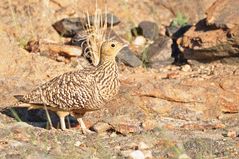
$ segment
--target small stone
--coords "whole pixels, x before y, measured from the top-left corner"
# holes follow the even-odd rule
[[[138,150],[131,152],[129,156],[131,159],[145,159],[145,156],[143,152],[139,150]]]
[[[117,58],[125,64],[132,67],[137,67],[142,65],[142,61],[127,47],[124,48],[118,53]]]
[[[98,133],[103,133],[112,128],[113,127],[108,124],[109,123],[102,122],[98,122],[91,128],[94,128],[92,129]]]
[[[237,132],[234,130],[229,130],[226,135],[228,137],[232,138],[236,138],[237,136]]]
[[[139,125],[141,125],[140,121],[135,119],[131,119],[129,115],[120,115],[114,118],[110,121],[110,125],[112,125],[114,130],[117,132],[121,133],[122,134],[126,134],[140,132],[142,131],[142,127]]]
[[[137,47],[141,47],[145,45],[146,43],[146,39],[142,36],[137,36],[133,42],[133,44]]]
[[[147,151],[143,151],[144,155],[146,159],[152,159],[153,158],[152,153],[152,151],[148,150]]]
[[[35,40],[30,40],[29,42],[28,40],[27,46],[26,44],[25,48],[28,52],[35,53],[40,52],[39,43],[39,41]]]
[[[192,159],[186,154],[182,154],[177,158],[180,159]]]
[[[116,131],[122,133],[123,134],[127,134],[131,133],[140,132],[140,129],[137,125],[128,123],[120,123],[115,127],[114,127]]]
[[[217,129],[222,129],[226,127],[225,124],[220,123],[216,123],[218,124],[215,124],[214,128]]]
[[[129,157],[129,156],[132,151],[133,150],[122,150],[124,151],[121,150],[120,152],[123,157],[125,158]]]
[[[16,148],[19,147],[24,146],[24,144],[18,141],[14,140],[10,140],[9,142],[8,140],[9,146],[11,146],[12,148]]]
[[[149,149],[149,147],[146,143],[142,142],[140,142],[138,146],[138,149],[142,150],[147,149]]]
[[[116,132],[112,132],[110,135],[110,137],[115,138],[113,137],[117,137],[117,133]]]
[[[191,66],[187,64],[185,66],[184,64],[181,68],[182,71],[187,72],[191,72],[192,70]]]
[[[143,129],[147,131],[154,129],[157,125],[157,122],[154,120],[147,120],[143,122],[142,125]]]
[[[60,62],[64,62],[65,61],[65,57],[61,56],[57,56],[56,61]]]
[[[79,147],[82,143],[80,141],[76,141],[74,145],[77,147]]]

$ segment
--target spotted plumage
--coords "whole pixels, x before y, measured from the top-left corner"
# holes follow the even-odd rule
[[[123,48],[122,44],[114,40],[110,40],[103,43],[101,49],[101,53],[100,64],[96,67],[86,68],[82,70],[65,73],[45,83],[24,96],[16,96],[17,99],[23,103],[28,103],[30,107],[36,108],[40,108],[45,105],[48,109],[55,111],[60,116],[62,129],[65,129],[65,126],[62,120],[66,115],[70,114],[74,115],[79,118],[86,112],[100,109],[110,100],[117,94],[119,88],[118,73],[118,68],[115,59],[116,54]]]

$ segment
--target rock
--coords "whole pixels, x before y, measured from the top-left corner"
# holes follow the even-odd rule
[[[92,129],[98,133],[103,133],[112,128],[112,126],[107,123],[103,122],[97,122],[97,123],[93,125]]]
[[[118,60],[123,62],[125,64],[132,67],[137,67],[142,65],[142,61],[127,47],[124,48],[119,52],[117,56]]]
[[[130,89],[123,90],[128,94],[122,94],[121,99],[123,101],[128,101],[129,95],[132,102],[126,102],[129,107],[133,106],[137,108],[138,107],[142,107],[147,110],[156,112],[161,115],[165,114],[169,114],[175,108],[180,109],[178,108],[183,107],[189,109],[185,113],[185,119],[189,118],[199,120],[195,118],[197,113],[190,113],[190,111],[202,113],[196,116],[201,119],[204,118],[208,118],[210,119],[215,118],[222,113],[234,113],[239,111],[239,96],[238,92],[239,92],[238,82],[236,82],[239,78],[239,76],[235,75],[222,76],[227,72],[218,66],[217,71],[222,71],[221,75],[210,75],[209,78],[201,80],[200,77],[188,78],[182,79],[178,77],[175,79],[164,80],[159,78],[159,74],[155,74],[152,72],[145,72],[143,73],[135,72],[133,76],[132,72],[124,76],[127,80],[128,84],[122,83],[122,89],[130,86]],[[180,114],[182,115],[182,111],[179,111]],[[172,72],[178,72],[177,70]],[[188,114],[191,114],[188,118]]]
[[[239,53],[239,48],[237,47],[239,44],[239,32],[238,30],[239,26],[238,22],[239,12],[237,9],[238,1],[226,0],[218,0],[208,9],[207,14],[207,18],[199,21],[196,25],[192,26],[184,35],[184,36],[178,39],[177,42],[180,46],[184,52],[185,57],[188,59],[193,59],[205,62],[209,62],[213,60],[217,60],[219,59],[239,56],[238,51]],[[228,7],[223,7],[225,5]]]
[[[135,150],[137,151],[134,151],[129,154],[129,158],[134,159],[145,159],[145,156],[143,152],[139,150]]]
[[[238,9],[239,1],[229,0],[217,0],[206,12],[207,16],[206,20],[208,24],[213,25],[215,24],[217,27],[226,28],[224,27],[232,29],[234,27],[239,25],[239,11]]]
[[[179,2],[179,1],[170,0],[165,2],[164,1],[162,2],[159,1],[158,3],[165,6],[165,7],[170,9],[174,16],[176,16],[177,13],[183,13],[185,17],[187,17],[189,21],[190,22],[194,23],[201,19],[205,17],[205,11],[217,0],[204,0],[200,1],[188,0],[183,0]]]
[[[165,34],[170,37],[174,37],[172,36],[178,31],[180,27],[176,26],[175,26],[169,25],[171,26],[167,26],[166,29],[166,33]]]
[[[116,131],[122,134],[127,135],[125,134],[140,132],[141,130],[137,125],[129,123],[124,123],[122,122],[118,124],[113,126],[113,127],[115,130]]]
[[[172,57],[171,59],[172,51],[171,47],[172,43],[172,40],[169,38],[165,36],[161,36],[152,43],[154,44],[149,45],[149,47],[147,49],[147,55],[148,61],[150,66],[156,68],[161,66],[159,65],[171,64],[173,61]]]
[[[74,37],[78,32],[82,31],[88,22],[88,20],[86,17],[85,19],[78,17],[74,18],[65,18],[56,22],[52,25],[54,29],[58,32],[58,34],[64,37]],[[120,23],[120,22],[119,18],[112,14],[108,13],[106,16],[107,20],[107,26],[111,26],[111,24],[112,22],[112,25],[116,25]],[[91,23],[93,26],[95,17],[94,15],[91,16],[89,16],[90,25]],[[105,20],[105,16],[102,17],[103,21]]]
[[[61,20],[56,22],[52,25],[54,29],[58,32],[58,34],[64,37],[72,37],[76,35],[76,33],[84,29],[84,21],[83,19],[78,17],[79,18],[65,18]]]
[[[159,29],[157,24],[153,22],[149,21],[142,21],[140,24],[139,22],[138,29],[139,27],[138,31],[139,29],[138,35],[141,35],[148,39],[153,40],[157,39],[159,35]]]

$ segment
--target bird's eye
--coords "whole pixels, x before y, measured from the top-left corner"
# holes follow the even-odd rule
[[[111,44],[111,47],[115,47],[115,44]]]

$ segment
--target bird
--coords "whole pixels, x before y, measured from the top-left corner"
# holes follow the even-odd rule
[[[60,120],[61,129],[66,131],[65,117],[70,114],[76,118],[80,125],[82,132],[85,133],[91,132],[85,125],[82,118],[86,112],[98,110],[103,108],[106,103],[116,96],[119,90],[120,85],[119,80],[119,76],[118,67],[116,61],[116,56],[126,45],[116,40],[107,40],[102,43],[100,50],[100,63],[95,67],[88,67],[81,70],[77,70],[65,73],[56,77],[45,83],[39,86],[28,93],[24,95],[17,95],[13,96],[18,100],[18,106],[24,106],[29,108],[27,109],[33,109],[46,108],[56,113]]]

